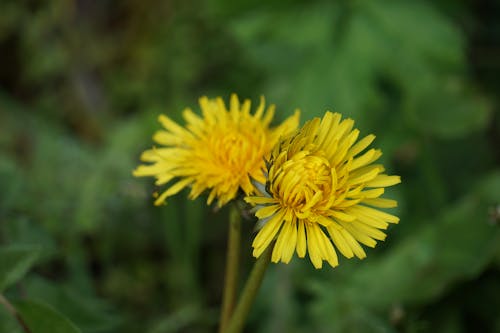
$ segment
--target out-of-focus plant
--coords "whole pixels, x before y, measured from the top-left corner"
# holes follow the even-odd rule
[[[339,267],[317,271],[307,260],[291,260],[288,265],[270,265],[247,321],[248,332],[290,332],[499,331],[499,263],[498,198],[500,124],[498,114],[498,19],[500,8],[491,1],[322,1],[203,1],[78,1],[54,0],[41,2],[8,0],[0,3],[0,234],[2,272],[16,271],[2,295],[21,314],[23,302],[31,303],[34,313],[52,312],[53,317],[68,319],[84,333],[141,332],[214,332],[218,324],[230,204],[214,212],[201,200],[184,200],[188,192],[169,198],[169,204],[158,209],[151,204],[151,194],[159,190],[151,183],[130,177],[146,138],[157,129],[156,117],[161,113],[180,124],[183,106],[192,105],[199,95],[224,95],[233,90],[256,101],[261,93],[278,105],[276,120],[286,119],[282,111],[300,107],[303,120],[322,116],[323,110],[339,111],[354,120],[362,133],[377,133],[377,146],[383,148],[381,163],[404,180],[404,185],[386,189],[387,196],[399,202],[393,213],[405,222],[390,230],[390,244],[380,243],[361,264],[339,255]],[[22,328],[4,307],[0,307],[0,332],[22,333]],[[253,263],[251,239],[241,238],[241,273],[246,274]],[[252,233],[253,224],[243,219],[240,232],[245,235]],[[16,250],[25,255],[8,258]]]

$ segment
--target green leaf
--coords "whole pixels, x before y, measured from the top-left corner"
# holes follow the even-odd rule
[[[205,316],[212,315],[212,318],[217,315],[210,311],[203,310],[195,306],[191,305],[188,305],[183,307],[163,318],[159,320],[153,326],[149,332],[152,333],[166,333],[177,332],[181,331],[193,323],[201,320]]]
[[[38,258],[40,248],[37,246],[12,246],[8,247],[0,248],[0,292],[2,292],[11,285],[15,283],[24,276]]]
[[[108,303],[103,300],[97,298],[91,290],[81,290],[74,285],[55,283],[36,276],[31,277],[22,284],[25,290],[32,300],[42,300],[59,310],[62,314],[70,319],[82,330],[86,332],[107,332],[114,331],[120,320],[120,319],[112,310]]]
[[[58,254],[56,242],[53,236],[35,220],[21,216],[7,219],[5,224],[0,231],[11,244],[31,246],[36,243],[40,250],[37,259],[37,265],[41,266],[50,260],[54,259]]]
[[[24,333],[21,327],[15,318],[13,318],[11,314],[2,306],[0,306],[0,332],[17,333]]]
[[[22,318],[30,329],[32,333],[81,333],[81,331],[68,319],[48,305],[38,301],[34,301],[26,300],[15,304],[17,310]]]
[[[464,57],[462,50],[463,42],[459,29],[429,3],[420,1],[416,2],[391,0],[377,1],[363,1],[359,9],[366,12],[375,23],[377,28],[385,36],[380,40],[385,40],[392,44],[390,49],[385,51],[394,56],[405,55],[395,61],[392,57],[385,59],[394,65],[407,64],[403,59],[409,59],[416,63],[421,61],[441,64],[455,68],[463,63]],[[406,79],[414,81],[414,77]],[[408,75],[404,71],[401,75]]]
[[[450,80],[429,85],[427,89],[413,96],[413,108],[411,108],[413,123],[423,131],[447,139],[451,139],[463,136],[471,132],[483,129],[488,125],[490,119],[491,111],[490,106],[485,99],[474,95],[465,89],[459,80]]]

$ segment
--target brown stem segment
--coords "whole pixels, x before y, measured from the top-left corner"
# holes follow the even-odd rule
[[[1,294],[0,295],[0,304],[2,304],[10,315],[17,321],[22,328],[25,333],[32,333],[32,332],[12,304]]]

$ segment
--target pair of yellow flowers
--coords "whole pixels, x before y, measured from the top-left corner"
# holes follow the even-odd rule
[[[274,104],[265,109],[264,97],[253,115],[250,99],[240,103],[237,96],[232,94],[228,109],[222,98],[210,99],[203,97],[199,100],[202,114],[201,118],[190,109],[183,110],[186,127],[180,126],[165,115],[160,115],[159,120],[165,129],[157,132],[152,139],[162,147],[155,147],[142,153],[141,160],[150,164],[139,166],[134,172],[134,176],[155,176],[157,186],[168,184],[168,188],[156,198],[155,205],[161,205],[169,197],[187,187],[191,189],[189,196],[192,200],[208,190],[208,205],[216,199],[219,208],[236,197],[241,190],[245,195],[244,200],[255,207],[258,232],[253,242],[253,255],[258,258],[272,241],[276,240],[271,261],[288,263],[296,252],[301,259],[308,253],[314,268],[321,268],[324,259],[333,267],[339,265],[336,249],[347,258],[357,257],[361,259],[366,256],[361,244],[374,248],[378,240],[384,240],[386,236],[381,230],[387,229],[389,223],[398,223],[400,218],[377,209],[396,207],[397,201],[381,198],[385,187],[400,183],[400,176],[386,176],[384,166],[373,163],[383,154],[377,149],[365,149],[374,141],[375,135],[369,135],[358,140],[359,130],[353,129],[354,121],[350,119],[341,120],[341,114],[326,112],[322,119],[314,118],[299,129],[299,111],[276,127],[269,127],[275,112]]]

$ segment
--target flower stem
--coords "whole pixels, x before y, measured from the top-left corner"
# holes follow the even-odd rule
[[[0,304],[2,304],[10,315],[17,321],[22,328],[25,333],[32,333],[32,332],[25,322],[11,303],[1,294],[0,295]]]
[[[256,261],[244,288],[240,297],[240,299],[237,305],[226,332],[224,333],[240,333],[244,326],[248,314],[254,301],[263,279],[267,267],[271,259],[271,254],[275,243],[271,243],[267,248]]]
[[[225,330],[233,312],[236,296],[237,287],[238,283],[239,257],[241,238],[241,215],[236,203],[234,203],[230,206],[229,219],[228,246],[227,253],[225,278],[223,296],[223,300],[220,321],[219,332],[221,333]]]

